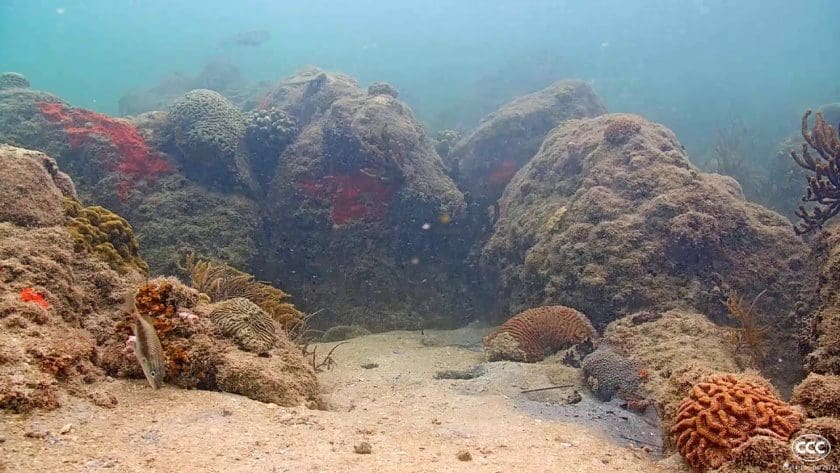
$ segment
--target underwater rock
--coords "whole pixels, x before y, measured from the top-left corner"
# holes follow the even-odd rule
[[[676,420],[670,431],[680,453],[697,473],[720,467],[732,459],[732,452],[753,437],[766,436],[786,444],[802,424],[802,415],[788,404],[778,398],[777,394],[766,387],[734,374],[714,374],[703,379],[693,387],[678,409]],[[714,420],[727,419],[732,422],[722,423]]]
[[[582,342],[588,339],[597,343],[598,335],[585,315],[571,308],[563,306],[545,306],[526,310],[517,314],[484,338],[484,350],[489,361],[507,360],[514,361],[534,362],[542,360],[544,357]]]
[[[64,219],[61,205],[64,197],[54,178],[44,166],[44,160],[51,160],[47,156],[39,152],[0,144],[0,167],[3,171],[0,175],[0,192],[4,204],[0,209],[0,221],[9,221],[20,226],[51,226],[63,224]]]
[[[722,292],[734,289],[750,297],[766,291],[754,307],[761,325],[789,327],[792,332],[767,334],[771,351],[764,367],[773,379],[794,383],[802,376],[798,364],[793,310],[799,290],[811,284],[805,263],[807,249],[784,217],[744,199],[733,179],[701,172],[692,166],[673,132],[633,115],[611,114],[591,119],[569,121],[550,132],[538,154],[513,178],[500,201],[500,219],[482,253],[483,267],[499,277],[501,294],[509,301],[509,309],[562,302],[584,311],[598,328],[621,316],[643,309],[690,308],[707,314],[715,321],[727,318]],[[608,141],[605,133],[616,126],[629,132],[622,140]]]
[[[594,91],[586,82],[578,80],[561,80],[540,91],[515,99],[483,119],[477,127],[458,141],[449,154],[447,162],[456,171],[458,186],[483,208],[495,203],[510,180],[523,165],[535,155],[547,133],[561,123],[569,119],[591,117],[606,113],[606,109]]]
[[[463,196],[447,176],[420,124],[406,105],[387,95],[368,96],[346,76],[310,70],[285,81],[269,98],[270,106],[280,107],[295,118],[302,128],[296,140],[282,153],[265,206],[273,242],[263,267],[254,270],[267,279],[282,279],[284,287],[289,287],[303,307],[326,308],[316,321],[324,327],[354,322],[374,331],[425,326],[421,319],[432,314],[456,314],[462,320],[469,316],[469,303],[464,284],[455,279],[468,247],[456,224],[464,210]],[[439,307],[446,302],[454,307]]]
[[[320,340],[322,342],[333,342],[346,340],[371,334],[371,332],[363,327],[356,325],[340,325],[331,327],[325,331]]]
[[[392,85],[386,82],[373,82],[368,88],[368,95],[388,95],[394,98],[398,98],[399,94],[396,88]]]
[[[30,83],[27,78],[23,75],[19,73],[11,72],[0,73],[0,90],[4,89],[17,88],[30,88]]]
[[[800,384],[795,387],[791,401],[793,403],[801,406],[808,417],[833,417],[840,418],[840,376],[832,375],[823,375],[811,373]]]
[[[836,224],[820,235],[814,246],[813,259],[817,264],[819,273],[818,296],[818,301],[816,309],[806,316],[804,321],[807,328],[804,335],[806,347],[811,349],[805,359],[805,368],[811,373],[840,375],[840,224]]]

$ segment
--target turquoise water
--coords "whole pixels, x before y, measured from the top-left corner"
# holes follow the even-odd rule
[[[89,0],[85,1],[1,0],[0,5],[0,70],[22,72],[36,87],[53,92],[76,105],[116,114],[118,98],[133,88],[152,86],[171,71],[196,74],[208,60],[224,59],[237,63],[248,80],[276,80],[307,64],[351,74],[364,83],[382,79],[397,85],[403,97],[432,130],[450,127],[471,128],[479,118],[513,96],[535,90],[559,78],[576,77],[591,81],[611,111],[636,112],[673,128],[689,149],[705,147],[716,128],[739,119],[761,136],[777,137],[795,130],[803,109],[840,100],[840,1],[718,0],[421,1],[417,0],[365,1],[333,1]],[[271,40],[256,47],[219,46],[222,40],[247,30],[268,30]]]

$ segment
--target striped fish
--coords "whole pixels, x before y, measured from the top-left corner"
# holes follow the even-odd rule
[[[134,317],[133,331],[135,336],[134,351],[146,378],[152,388],[158,389],[162,386],[165,376],[165,361],[162,347],[151,318],[140,314],[136,309],[135,302],[135,295],[130,293],[126,298],[123,310]]]

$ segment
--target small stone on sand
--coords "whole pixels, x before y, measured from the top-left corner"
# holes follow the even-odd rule
[[[466,450],[463,450],[458,452],[457,457],[460,461],[470,461],[472,460],[472,456],[470,452]]]
[[[372,448],[371,444],[365,441],[362,442],[354,446],[354,452],[358,454],[371,454],[372,450]]]

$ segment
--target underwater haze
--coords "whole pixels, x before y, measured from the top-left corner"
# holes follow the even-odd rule
[[[275,81],[308,64],[347,73],[365,83],[381,80],[397,85],[402,97],[431,129],[470,128],[483,116],[513,97],[537,90],[560,78],[578,78],[591,82],[610,110],[637,113],[671,127],[691,151],[702,151],[714,130],[736,119],[767,137],[787,133],[803,109],[838,100],[840,93],[840,28],[840,2],[829,0],[640,0],[472,1],[368,0],[315,2],[254,0],[235,1],[203,0],[87,0],[83,1],[5,0],[0,3],[0,69],[24,73],[36,87],[56,93],[75,105],[115,114],[119,98],[130,90],[152,84],[173,72],[196,74],[208,61],[221,59],[237,64],[248,79]],[[243,32],[263,30],[271,35],[264,43],[251,46],[225,45],[225,40]]]

